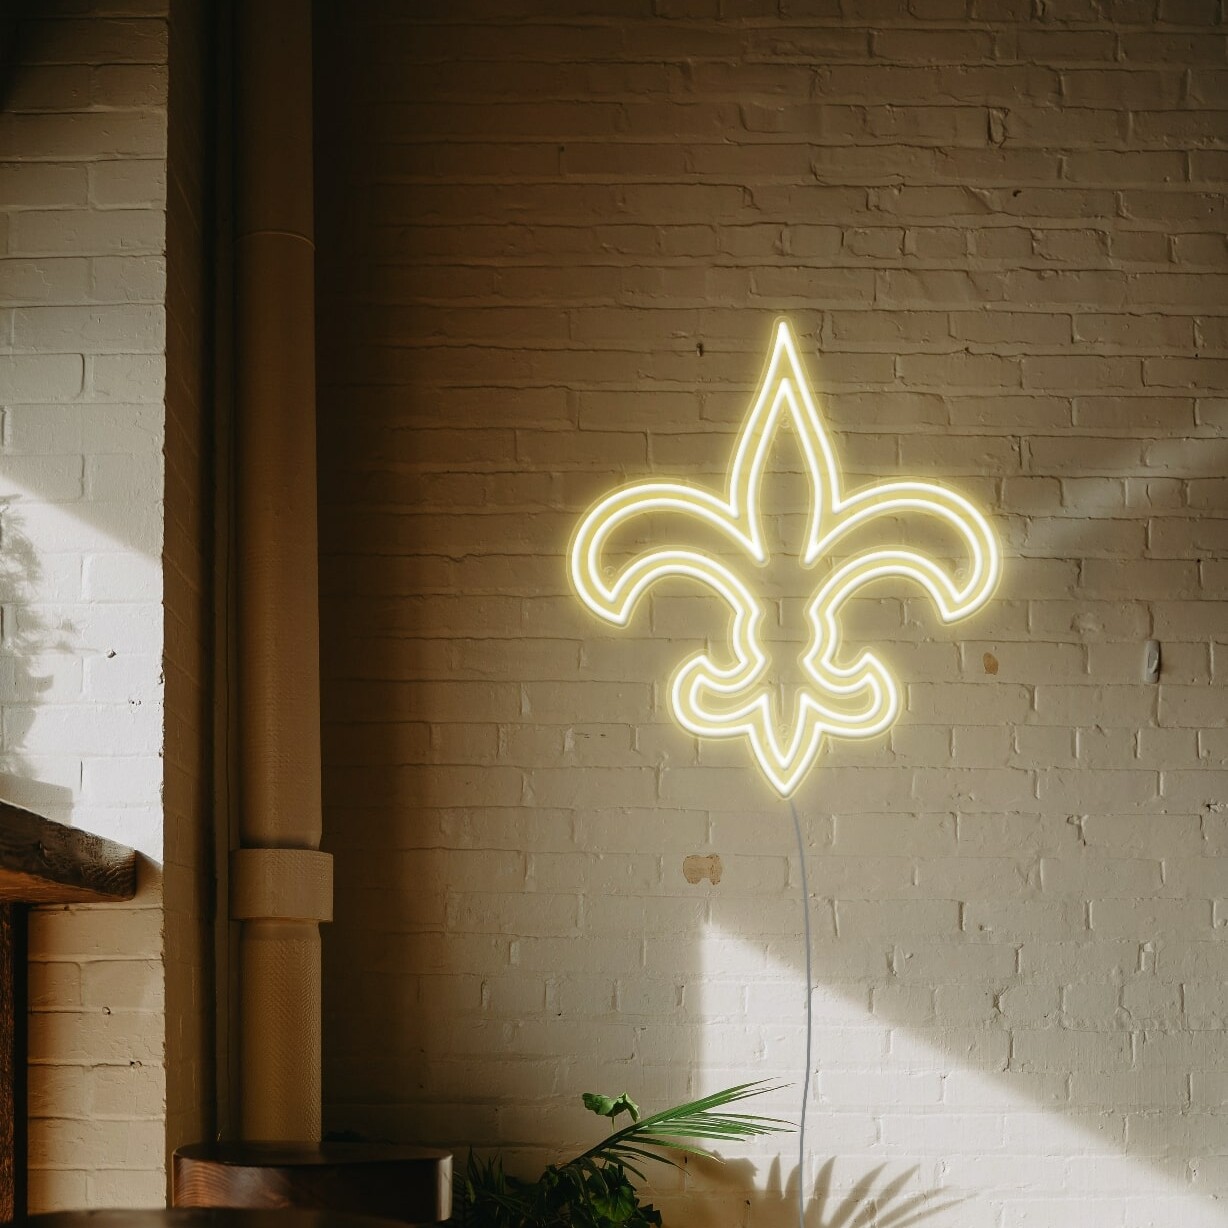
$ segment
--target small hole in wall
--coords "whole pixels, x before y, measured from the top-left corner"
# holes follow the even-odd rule
[[[705,348],[703,342],[701,341],[696,344],[696,352],[698,356],[702,358],[705,352]]]

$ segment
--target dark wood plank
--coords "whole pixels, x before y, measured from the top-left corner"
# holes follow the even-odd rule
[[[134,897],[136,886],[136,854],[131,848],[52,821],[5,802],[0,802],[0,1224],[26,1214],[27,1155],[26,1046],[27,904],[121,901]]]
[[[18,57],[20,46],[20,11],[23,6],[20,0],[0,0],[0,109],[6,108],[14,78],[18,70]]]
[[[114,1210],[102,1209],[43,1213],[18,1222],[31,1228],[406,1228],[394,1221],[362,1215],[314,1210],[174,1209]]]
[[[0,1224],[26,1212],[26,909],[19,905],[0,905]]]
[[[195,1144],[179,1148],[174,1155],[173,1199],[176,1207],[309,1208],[374,1215],[412,1224],[435,1224],[447,1219],[451,1212],[452,1158],[450,1152],[398,1144],[332,1143],[308,1145],[257,1143]]]
[[[116,901],[130,899],[136,892],[136,852],[122,845],[52,821],[7,803],[0,802],[0,902],[53,903]]]

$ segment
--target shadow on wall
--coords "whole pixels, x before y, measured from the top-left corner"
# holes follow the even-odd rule
[[[72,637],[76,628],[65,620],[52,627],[39,610],[45,573],[31,541],[25,534],[15,495],[0,499],[0,711],[0,798],[61,822],[69,822],[75,793],[72,786],[37,780],[37,766],[24,753],[25,741],[35,718],[37,702],[55,686],[55,671],[41,664],[53,654],[73,655]]]
[[[584,1142],[588,1117],[571,1102],[592,1087],[668,1104],[745,1074],[796,1078],[802,1047],[797,879],[782,810],[766,811],[745,756],[694,745],[663,714],[651,691],[678,659],[667,638],[702,639],[689,597],[665,597],[618,641],[599,635],[567,590],[560,550],[581,511],[617,481],[646,473],[645,438],[663,477],[724,449],[719,416],[680,440],[673,436],[722,351],[696,352],[685,319],[646,357],[599,319],[581,343],[560,325],[551,275],[570,262],[571,226],[516,226],[533,210],[458,177],[400,110],[397,131],[361,150],[341,53],[325,62],[321,212],[321,471],[327,834],[338,861],[337,923],[326,932],[329,1119],[369,1134],[502,1149],[514,1173]],[[910,711],[887,739],[828,757],[815,784],[817,816],[806,823],[815,925],[817,1089],[807,1142],[868,1174],[851,1185],[825,1164],[810,1202],[816,1228],[898,1227],[957,1206],[909,1194],[878,1163],[923,1161],[921,1177],[1021,1203],[1029,1193],[1063,1198],[1034,1212],[1047,1224],[1125,1223],[1131,1192],[1157,1222],[1192,1222],[1178,1196],[1214,1180],[1226,1124],[1212,1102],[1223,1051],[1211,994],[1183,1012],[1182,983],[1215,983],[1212,807],[1222,804],[1195,744],[1196,715],[1159,722],[1158,691],[1137,684],[1138,645],[1153,632],[1151,605],[1197,599],[1192,519],[1165,490],[1191,461],[1163,459],[1169,428],[1123,417],[1131,438],[1093,438],[1099,454],[1080,468],[1072,422],[1046,427],[1038,448],[1022,415],[990,419],[1007,459],[951,468],[951,484],[997,509],[1013,562],[995,604],[960,637],[934,634],[934,614],[896,592],[864,610],[909,681]],[[791,1198],[743,1164],[687,1201],[695,1216],[742,1203],[771,1223],[790,1224]],[[1206,701],[1210,636],[1197,631],[1164,646],[1173,707]],[[639,432],[580,433],[578,415],[601,427],[635,406],[626,387],[684,400]],[[857,472],[889,476],[905,435],[886,417],[880,431],[896,451],[858,453]],[[718,893],[704,892],[684,867],[722,855],[730,869]],[[1192,540],[1142,545],[1149,517],[1169,515]],[[732,381],[754,373],[756,359],[725,353]],[[875,418],[851,429],[848,442],[874,443]],[[709,963],[698,950],[705,925],[720,931]],[[348,20],[327,33],[361,40]]]
[[[762,809],[762,786],[742,755],[694,746],[650,700],[654,663],[673,666],[679,650],[638,622],[617,642],[598,637],[566,589],[558,531],[621,476],[587,469],[571,491],[529,487],[513,461],[451,459],[449,427],[480,411],[520,424],[527,410],[451,355],[332,331],[322,308],[321,468],[327,836],[337,857],[338,908],[327,942],[329,1120],[379,1136],[501,1149],[516,1173],[584,1143],[587,1116],[569,1103],[593,1087],[668,1104],[745,1073],[795,1077],[800,1058],[800,928],[784,811]],[[904,1194],[894,1178],[875,1191],[877,1156],[923,1165],[923,1179],[1016,1200],[1015,1181],[1039,1172],[1046,1193],[1061,1194],[1067,1166],[1106,1202],[1123,1190],[1162,1209],[1185,1181],[1179,1122],[1196,1120],[1208,1154],[1222,1154],[1224,1119],[1196,1098],[1221,1051],[1180,1021],[1179,984],[1211,958],[1212,930],[1199,806],[1215,802],[1215,784],[1175,774],[1169,795],[1136,756],[1138,733],[1183,734],[1156,724],[1157,691],[1136,684],[1136,653],[1149,596],[1120,588],[1114,531],[1138,517],[1126,484],[1139,485],[1126,440],[1098,461],[1122,488],[1117,516],[1013,515],[998,480],[985,480],[1013,562],[994,605],[960,636],[937,636],[929,603],[896,593],[866,612],[893,615],[889,635],[916,704],[886,740],[828,757],[813,786],[822,813],[807,821],[817,980],[832,1006],[815,1024],[825,1111],[810,1118],[818,1155],[839,1151],[870,1173],[850,1189],[825,1165],[810,1203],[815,1228],[898,1227],[958,1206]],[[395,312],[418,252],[393,234],[387,263],[365,270],[338,245],[322,298],[337,318],[355,301]],[[725,1228],[734,1197],[770,1225],[790,1223],[791,1197],[746,1179],[687,1194],[687,1210]],[[704,924],[757,940],[740,967],[696,953]],[[358,247],[378,238],[351,198],[334,201],[327,231]],[[1171,643],[1164,668],[1175,693],[1207,685],[1193,652]],[[621,806],[616,800],[666,767],[691,792]],[[693,870],[719,852],[731,868],[718,893],[698,889]],[[786,1007],[747,1009],[758,960],[780,969],[758,980],[765,1001],[787,986]],[[1076,1194],[1047,1222],[1094,1223]],[[1194,768],[1191,733],[1166,762]],[[562,402],[549,427],[566,438],[571,410]],[[880,1136],[874,1104],[899,1110]],[[400,1037],[371,1061],[371,1035]],[[678,615],[679,636],[697,636],[695,617]],[[543,392],[531,411],[545,419],[553,402]],[[652,614],[668,624],[669,597]]]
[[[835,1177],[836,1162],[833,1157],[820,1166],[805,1206],[804,1228],[907,1228],[932,1219],[967,1199],[933,1190],[911,1191],[921,1169],[914,1167],[892,1177],[884,1177],[888,1165],[878,1165],[850,1185],[846,1179],[837,1184]],[[772,1163],[762,1188],[756,1187],[749,1197],[750,1221],[758,1228],[797,1228],[798,1168],[784,1179],[779,1158]],[[748,1161],[735,1161],[725,1166],[737,1187],[755,1186],[754,1165]]]
[[[849,1175],[850,1163],[844,1161],[837,1176],[837,1159],[829,1158],[817,1170],[804,1206],[803,1228],[907,1228],[934,1220],[962,1204],[975,1203],[974,1198],[934,1189],[918,1188],[921,1169],[916,1166],[891,1174],[887,1163],[877,1165],[857,1177]],[[687,1157],[680,1164],[705,1189],[705,1194],[689,1197],[686,1204],[687,1221],[694,1228],[729,1228],[731,1214],[738,1216],[735,1223],[760,1228],[798,1228],[798,1169],[795,1165],[786,1177],[779,1157],[765,1170],[748,1159],[723,1162]],[[960,1223],[989,1223],[989,1211],[984,1218],[960,1219]],[[667,1224],[676,1220],[666,1213]]]

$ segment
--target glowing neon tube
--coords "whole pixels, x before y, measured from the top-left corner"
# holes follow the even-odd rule
[[[840,637],[838,614],[852,595],[874,580],[900,578],[915,581],[930,595],[942,620],[949,623],[974,613],[989,600],[1001,574],[1001,549],[987,520],[964,496],[928,481],[892,481],[869,485],[844,495],[836,455],[811,392],[789,323],[778,319],[768,364],[734,448],[724,494],[684,481],[642,481],[617,488],[596,503],[580,521],[569,550],[569,577],[579,598],[595,615],[616,626],[626,626],[646,591],[662,578],[689,578],[720,596],[729,605],[732,664],[721,667],[707,651],[690,656],[675,672],[670,688],[671,709],[680,726],[699,737],[747,739],[762,773],[783,797],[792,794],[815,762],[825,736],[862,739],[882,734],[895,720],[901,708],[898,686],[876,654],[863,650],[849,665],[837,663]],[[799,566],[810,569],[851,532],[882,518],[910,515],[930,516],[954,531],[967,554],[968,572],[959,579],[927,555],[895,545],[858,552],[834,567],[805,603],[810,642],[798,661],[804,679],[788,729],[775,719],[765,678],[771,661],[761,639],[767,608],[754,592],[753,574],[769,560],[760,499],[772,442],[786,414],[798,435],[813,494]],[[604,561],[614,534],[637,517],[660,512],[682,513],[716,530],[753,565],[740,575],[724,561],[685,545],[646,550],[619,567]]]

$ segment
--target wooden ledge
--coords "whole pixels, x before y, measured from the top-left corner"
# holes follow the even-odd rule
[[[0,801],[0,1224],[25,1213],[26,1187],[26,923],[27,905],[131,900],[136,890],[136,851]]]
[[[451,1207],[452,1156],[446,1151],[396,1144],[348,1143],[305,1144],[270,1142],[196,1144],[178,1148],[174,1155],[174,1205],[180,1207],[306,1208],[372,1215],[411,1224],[435,1224],[449,1218]]]
[[[194,1209],[85,1210],[44,1213],[17,1220],[13,1228],[407,1228],[404,1224],[381,1218],[315,1210],[255,1210],[198,1208]]]
[[[136,888],[136,853],[130,848],[42,817],[8,803],[0,802],[0,903],[25,903],[36,904],[121,901],[133,898]]]

